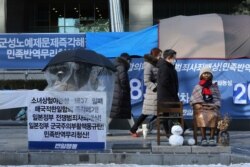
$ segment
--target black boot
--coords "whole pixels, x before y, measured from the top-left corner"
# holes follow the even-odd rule
[[[131,133],[137,133],[135,132],[139,129],[138,128],[143,122],[147,117],[147,115],[141,114],[135,123],[130,130]]]

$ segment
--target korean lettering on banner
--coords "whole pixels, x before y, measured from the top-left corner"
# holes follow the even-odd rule
[[[249,104],[250,102],[250,83],[235,83],[233,89],[233,100],[234,104]]]
[[[86,92],[82,91],[74,92],[53,92],[53,93],[46,91],[37,91],[31,94],[28,109],[28,136],[29,142],[46,142],[53,143],[53,148],[43,148],[46,149],[79,149],[81,144],[81,143],[85,143],[92,144],[94,149],[94,142],[101,142],[105,143],[106,137],[106,94],[102,92]]]
[[[86,46],[85,34],[11,34],[5,35],[0,35],[0,66],[6,68],[33,68],[37,69],[42,68],[47,64],[47,62],[59,52],[66,50],[77,48],[85,48]]]
[[[134,58],[130,64],[130,68],[128,72],[129,74],[130,82],[131,92],[131,96],[132,104],[134,104],[138,102],[143,100],[144,89],[143,76],[143,61],[142,63],[141,59],[135,58],[135,60]]]
[[[250,103],[250,85],[248,82],[247,76],[249,75],[250,69],[249,71],[250,66],[249,62],[244,59],[222,60],[198,60],[178,60],[178,61],[175,67],[178,73],[179,79],[179,99],[183,102],[184,106],[183,110],[184,116],[188,117],[193,115],[192,109],[190,105],[190,97],[192,93],[194,86],[198,84],[199,80],[198,76],[200,71],[202,67],[206,66],[210,67],[213,73],[214,78],[212,83],[217,83],[221,93],[221,113],[229,113],[233,117],[245,117],[250,115],[249,109],[250,108],[246,105]],[[244,108],[240,105],[236,104],[245,104]]]
[[[144,68],[143,63],[143,59],[141,58],[133,58],[131,63],[130,64],[130,68],[128,71],[130,82],[131,94],[131,98],[132,112],[134,116],[138,116],[140,115],[142,110],[142,106],[143,98],[145,90],[145,87],[143,79],[143,70]]]
[[[180,100],[184,103],[183,110],[184,116],[187,118],[191,118],[193,114],[193,111],[190,105],[190,98],[194,87],[199,81],[199,73],[202,67],[209,66],[213,72],[214,76],[213,82],[217,84],[220,90],[221,94],[222,105],[220,111],[223,113],[229,113],[232,117],[236,118],[250,116],[249,108],[250,108],[247,104],[250,104],[250,88],[247,77],[250,72],[250,65],[248,60],[244,59],[222,60],[186,60],[178,60],[175,67],[178,73],[179,83],[179,91],[178,95]],[[133,58],[132,63],[131,61],[129,72],[131,91],[131,95],[132,111],[134,116],[137,117],[141,114],[143,101],[143,97],[145,88],[143,81],[143,58]],[[239,105],[236,104],[245,104],[245,106]]]
[[[85,47],[85,36],[69,35],[66,36],[62,35],[55,36],[51,35],[45,35],[31,34],[22,36],[22,34],[20,35],[10,36],[3,38],[2,36],[0,39],[0,49],[6,49],[6,54],[7,52],[8,59],[30,59],[34,58],[41,59],[45,59],[51,57],[53,57],[56,53],[66,49],[69,48],[81,47]]]

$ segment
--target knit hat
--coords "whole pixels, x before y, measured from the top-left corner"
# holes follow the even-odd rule
[[[200,79],[201,77],[201,75],[206,72],[211,73],[213,77],[213,75],[212,70],[208,67],[204,66],[206,67],[204,67],[200,70],[199,77]]]

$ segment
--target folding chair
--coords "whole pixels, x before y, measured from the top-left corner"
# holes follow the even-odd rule
[[[173,102],[163,101],[159,101],[157,104],[157,144],[160,145],[160,136],[163,136],[160,132],[160,127],[161,121],[167,121],[172,119],[178,119],[183,129],[184,127],[183,109],[183,105],[182,102]],[[164,136],[165,136],[169,137],[170,133],[171,132],[169,132],[164,135]]]

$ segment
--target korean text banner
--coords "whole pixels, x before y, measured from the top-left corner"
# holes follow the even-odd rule
[[[42,69],[54,55],[61,51],[80,47],[85,49],[85,42],[86,34],[0,34],[0,68],[15,69]]]
[[[184,106],[184,114],[186,118],[191,118],[193,113],[191,108],[189,104],[191,95],[194,87],[199,81],[199,75],[200,69],[204,66],[208,66],[212,69],[213,73],[213,82],[217,82],[220,90],[221,96],[221,114],[228,114],[235,119],[239,118],[250,119],[250,83],[249,79],[250,69],[250,59],[243,59],[221,60],[215,60],[187,59],[185,60],[178,60],[176,65],[176,69],[178,73],[179,83],[179,99],[183,102]],[[131,96],[133,108],[133,114],[138,117],[141,112],[143,99],[144,90],[143,81],[143,57],[132,61],[129,72],[131,89]]]
[[[101,149],[105,149],[106,147],[106,92],[82,91],[67,91],[63,92],[55,91],[34,91],[29,95],[28,102],[28,120],[27,124],[28,130],[28,137],[29,149],[44,149],[67,150],[78,150]]]

